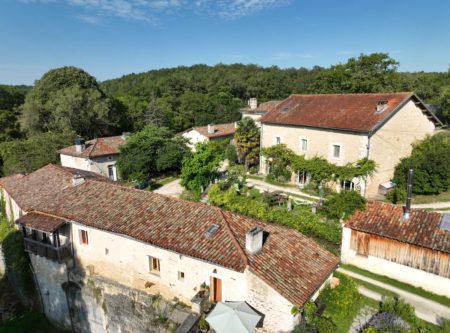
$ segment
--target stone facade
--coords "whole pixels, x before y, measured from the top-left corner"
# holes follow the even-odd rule
[[[424,138],[435,130],[435,125],[411,99],[379,129],[373,133],[360,133],[319,128],[263,123],[261,129],[261,147],[270,147],[278,142],[285,144],[297,154],[304,155],[307,159],[316,156],[320,156],[337,165],[344,165],[348,163],[353,163],[362,158],[368,157],[377,163],[377,167],[373,176],[368,179],[367,186],[363,180],[353,180],[362,194],[367,197],[377,196],[379,185],[392,179],[395,166],[402,158],[408,156],[411,152],[413,143]],[[263,175],[267,173],[266,161],[261,157],[260,166],[260,171]],[[333,152],[333,145],[340,145],[340,158],[335,158]],[[307,150],[302,150],[302,139],[307,140]]]

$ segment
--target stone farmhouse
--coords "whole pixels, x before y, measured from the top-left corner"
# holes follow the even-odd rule
[[[115,164],[119,154],[119,146],[125,142],[127,133],[122,134],[124,135],[118,136],[97,138],[92,140],[86,141],[82,138],[75,139],[75,145],[64,148],[58,151],[60,155],[61,165],[64,166],[92,172],[105,176],[113,180],[117,180],[118,176]]]
[[[233,139],[237,126],[236,122],[231,123],[215,124],[210,124],[206,126],[193,127],[181,133],[183,137],[189,140],[188,146],[193,150],[195,150],[195,146],[196,144],[210,141],[228,139]]]
[[[92,276],[103,277],[129,289],[128,294],[135,295],[139,292],[162,295],[163,299],[170,300],[175,298],[195,308],[193,300],[203,284],[209,286],[210,301],[245,301],[265,316],[261,326],[271,332],[284,332],[292,330],[298,319],[290,313],[293,306],[302,306],[309,300],[317,297],[319,290],[330,279],[339,259],[299,232],[276,224],[263,222],[201,203],[193,203],[149,192],[126,187],[94,173],[50,164],[28,175],[18,175],[0,178],[0,189],[7,208],[7,214],[24,234],[25,248],[29,254],[36,274],[47,315],[64,327],[71,327],[67,321],[73,310],[65,300],[67,295],[64,286],[75,284],[86,289]],[[112,310],[99,301],[99,305],[83,313],[88,316],[92,331],[101,332],[112,325],[107,319]],[[116,331],[129,331],[125,323],[115,322]],[[85,271],[86,277],[73,281],[74,271]],[[74,304],[75,309],[81,305]],[[125,305],[121,311],[127,310]]]
[[[294,94],[290,96],[260,118],[261,126],[261,147],[268,147],[278,144],[285,144],[296,153],[309,158],[320,156],[337,165],[345,165],[366,157],[375,161],[377,165],[374,175],[367,180],[361,179],[349,179],[335,185],[338,192],[341,188],[358,190],[365,197],[375,197],[382,185],[389,187],[395,166],[401,158],[408,156],[412,149],[412,143],[432,134],[443,125],[440,121],[414,93],[408,92],[400,93],[350,94],[326,94],[306,95]],[[309,174],[293,175],[292,181],[302,186],[309,181]],[[268,173],[268,165],[263,157],[260,163],[260,172],[264,174]]]
[[[367,208],[354,214],[346,223],[343,229],[343,235],[341,257],[342,262],[352,264],[367,270],[399,280],[430,291],[450,297],[450,214],[411,209],[408,217],[402,206],[378,202],[369,202]]]
[[[240,112],[242,116],[242,118],[248,117],[253,119],[258,127],[262,127],[261,126],[260,118],[268,112],[275,108],[281,101],[269,101],[258,105],[257,100],[256,98],[250,98],[248,102],[248,107],[240,109]]]

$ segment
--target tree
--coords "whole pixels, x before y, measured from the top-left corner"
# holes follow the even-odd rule
[[[49,163],[58,163],[59,159],[58,150],[71,144],[74,138],[74,134],[68,133],[59,134],[53,133],[42,133],[23,140],[18,140],[8,141],[0,144],[0,155],[3,161],[3,174],[7,175],[19,173],[30,173],[44,166]]]
[[[439,101],[441,109],[439,114],[441,121],[442,121],[447,124],[450,124],[450,84],[442,89],[440,94],[439,97]]]
[[[269,165],[269,172],[268,179],[279,182],[285,182],[289,180],[292,172],[291,167],[292,162],[295,157],[295,153],[284,144],[280,144],[268,147],[261,150],[262,155],[266,158],[266,161]]]
[[[365,209],[366,201],[359,193],[355,191],[350,191],[344,190],[339,193],[334,193],[325,201],[323,205],[323,209],[328,217],[338,220],[342,218],[346,219],[350,217],[356,210],[360,210]]]
[[[156,175],[168,172],[179,172],[182,160],[189,152],[185,139],[180,136],[176,136],[168,129],[164,127],[158,127],[154,125],[148,125],[138,132],[132,134],[120,148],[120,154],[116,164],[121,178],[125,180],[147,180]]]
[[[318,76],[311,89],[313,92],[330,93],[362,93],[389,92],[398,90],[399,86],[399,77],[397,70],[398,62],[390,57],[387,53],[375,53],[368,55],[361,54],[358,58],[351,58],[344,64],[340,64],[332,66],[328,69],[323,70]]]
[[[111,133],[118,128],[120,116],[114,113],[111,100],[101,89],[95,78],[79,68],[71,67],[63,67],[48,71],[35,84],[32,90],[27,94],[22,110],[21,122],[25,131],[30,134],[50,131],[61,132],[73,132],[91,138]]]
[[[158,126],[166,126],[167,124],[167,118],[163,111],[159,106],[156,99],[155,95],[153,95],[146,109],[145,108],[144,119],[145,124],[149,125],[152,124]]]
[[[259,159],[260,143],[260,132],[253,119],[248,117],[246,117],[239,122],[238,123],[238,128],[237,128],[234,136],[236,143],[238,158],[239,163],[244,164],[246,169],[258,163]]]
[[[413,193],[420,194],[436,194],[450,190],[450,169],[449,165],[450,157],[450,132],[443,132],[428,137],[414,145],[411,156],[401,159],[399,163],[395,168],[394,175],[394,180],[397,185],[398,191],[406,190],[408,170],[411,168],[414,169],[413,182]],[[402,198],[402,192],[395,194]]]
[[[183,160],[181,172],[181,184],[189,190],[198,193],[205,189],[208,184],[218,177],[218,169],[221,163],[224,159],[224,154],[220,152],[218,148],[219,146],[213,142],[206,143],[201,143],[196,145],[196,151],[191,155],[187,157]]]
[[[0,108],[0,143],[4,141],[15,139],[20,137],[21,135],[19,124],[17,121],[17,117],[14,111],[2,110]]]

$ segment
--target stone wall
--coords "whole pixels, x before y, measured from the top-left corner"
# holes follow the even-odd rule
[[[45,315],[56,326],[62,329],[75,332],[109,332],[113,333],[126,332],[156,332],[160,333],[173,332],[184,323],[189,322],[191,326],[196,323],[196,316],[191,313],[190,309],[176,300],[166,300],[157,294],[152,295],[146,292],[130,288],[98,275],[86,276],[84,271],[73,269],[65,264],[60,264],[32,254],[31,259],[33,265],[41,296]]]

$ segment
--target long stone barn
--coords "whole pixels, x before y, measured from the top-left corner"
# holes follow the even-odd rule
[[[314,298],[331,277],[340,260],[310,239],[294,230],[275,224],[263,222],[222,210],[206,204],[189,202],[123,186],[106,178],[90,172],[50,164],[30,174],[0,178],[1,193],[6,202],[8,216],[14,219],[24,235],[26,250],[29,254],[36,275],[46,315],[61,327],[78,331],[101,332],[152,331],[152,322],[142,324],[147,316],[139,315],[134,323],[130,323],[129,314],[126,319],[122,313],[133,313],[139,309],[136,304],[152,295],[151,300],[158,296],[166,303],[186,304],[190,313],[198,312],[201,307],[196,300],[200,296],[209,295],[209,302],[232,301],[245,301],[264,316],[260,326],[270,332],[286,332],[292,330],[299,319],[290,313],[293,306],[301,307],[309,300]],[[180,310],[177,315],[168,316],[178,325],[182,325],[186,316]],[[111,298],[128,296],[129,301],[114,302]],[[159,313],[155,320],[161,322],[165,319]],[[74,284],[80,289],[72,291]]]
[[[405,217],[404,207],[380,202],[369,202],[367,208],[354,214],[346,223],[343,229],[343,235],[341,257],[342,262],[355,265],[361,268],[405,282],[432,292],[450,297],[450,214],[411,209],[409,217]]]

